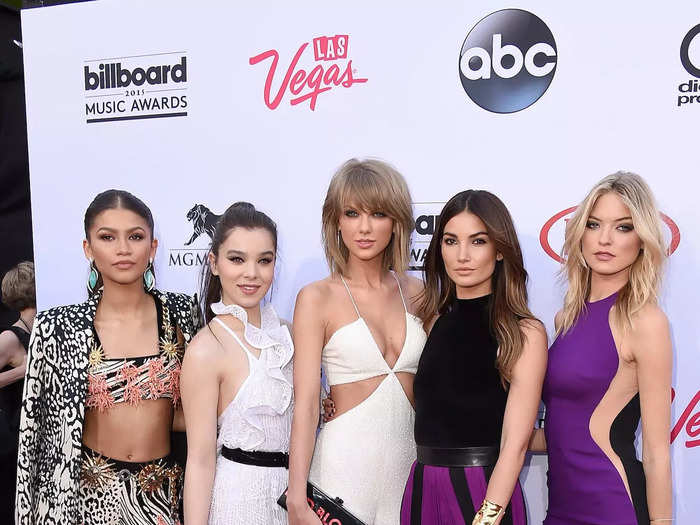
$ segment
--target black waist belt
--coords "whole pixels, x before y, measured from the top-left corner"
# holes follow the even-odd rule
[[[235,449],[231,449],[224,446],[220,451],[223,457],[231,461],[243,464],[256,466],[269,467],[281,467],[288,468],[289,460],[289,454],[281,452],[245,451],[239,448]]]
[[[417,461],[425,465],[456,467],[490,466],[495,464],[499,455],[499,448],[494,446],[473,447],[461,448],[441,448],[422,446],[417,446]]]

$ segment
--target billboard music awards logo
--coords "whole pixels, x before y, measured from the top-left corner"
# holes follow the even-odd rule
[[[425,259],[429,245],[436,228],[440,212],[444,206],[445,202],[413,202],[414,209],[415,229],[411,241],[409,260],[409,270],[416,271],[422,271]]]
[[[577,207],[575,206],[563,210],[559,212],[546,221],[540,232],[540,243],[543,249],[551,258],[560,263],[564,263],[564,259],[561,256],[561,249],[563,245],[566,224]],[[668,245],[667,254],[670,255],[675,252],[680,243],[681,236],[679,228],[675,222],[665,214],[661,213],[662,222],[667,226],[668,232],[667,231]],[[554,249],[550,241],[552,229],[556,235],[558,250]]]
[[[686,72],[694,77],[686,82],[681,83],[678,87],[677,102],[677,107],[680,107],[694,104],[700,106],[700,23],[689,31],[682,40],[680,48],[680,61]]]
[[[189,267],[203,265],[206,261],[207,253],[214,234],[217,222],[221,216],[214,213],[206,206],[202,204],[196,204],[186,213],[186,220],[192,224],[192,232],[189,238],[184,243],[185,248],[170,249],[168,266],[182,266]],[[191,245],[200,238],[207,243],[205,248],[190,248]]]
[[[315,110],[319,95],[328,92],[337,87],[350,88],[355,85],[367,82],[367,78],[356,77],[358,71],[353,68],[352,60],[348,59],[349,35],[315,37],[311,43],[311,51],[304,53],[310,47],[308,42],[302,43],[285,69],[280,64],[280,56],[278,51],[274,49],[266,51],[250,58],[248,64],[253,65],[269,60],[267,74],[264,86],[264,102],[270,110],[277,109],[287,93],[290,105],[294,106],[308,101],[310,110]],[[308,62],[312,52],[314,63]],[[305,54],[306,62],[301,61]],[[273,89],[273,83],[279,87]]]
[[[184,52],[173,52],[133,56],[86,60],[83,69],[85,101],[85,118],[88,123],[187,116],[188,101],[187,96],[187,58]]]
[[[546,92],[554,76],[557,63],[557,48],[552,32],[542,20],[530,12],[519,9],[503,9],[487,15],[474,26],[468,34],[462,46],[459,59],[459,75],[463,88],[471,100],[484,109],[496,113],[513,113],[531,106]]]

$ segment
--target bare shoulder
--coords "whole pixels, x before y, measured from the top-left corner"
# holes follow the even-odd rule
[[[223,347],[220,342],[208,326],[204,326],[195,336],[188,345],[185,354],[183,362],[183,368],[215,368],[217,362],[221,356]]]
[[[519,322],[520,329],[525,337],[526,347],[535,348],[544,348],[546,351],[547,339],[547,333],[544,325],[539,319],[521,319]]]
[[[406,298],[410,298],[413,302],[423,291],[424,287],[423,281],[417,278],[407,274],[404,274],[398,277]]]
[[[0,345],[6,345],[10,343],[19,343],[19,339],[17,337],[15,333],[10,330],[0,332]]]
[[[544,325],[539,319],[533,318],[524,318],[519,321],[519,325],[522,332],[527,336],[546,336],[546,330]]]
[[[633,326],[631,332],[633,339],[637,341],[656,340],[660,337],[668,336],[669,330],[669,324],[667,316],[657,304],[653,303],[648,303],[632,316]]]
[[[404,272],[404,274],[397,276],[401,284],[403,289],[408,292],[420,293],[424,289],[424,284],[422,280],[408,274]]]
[[[332,286],[330,276],[324,279],[312,282],[301,288],[297,295],[297,305],[301,302],[306,303],[320,303],[324,301],[332,291]]]
[[[12,331],[8,330],[0,333],[0,353],[9,354],[13,353],[21,348],[21,344],[19,340],[15,334]]]
[[[302,288],[297,295],[295,310],[297,309],[319,311],[323,311],[332,301],[334,296],[342,291],[341,289],[342,285],[339,279],[331,275],[323,279],[308,284]]]

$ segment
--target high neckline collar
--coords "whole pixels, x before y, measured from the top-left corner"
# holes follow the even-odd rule
[[[235,303],[227,305],[221,299],[219,302],[211,304],[210,309],[217,315],[225,315],[230,314],[238,319],[246,326],[251,326],[252,328],[265,329],[263,318],[263,313],[265,309],[265,306],[270,306],[269,304],[264,306],[260,304],[258,306],[260,313],[260,327],[257,327],[249,323],[247,310]]]
[[[471,309],[480,309],[486,307],[489,303],[493,293],[490,293],[485,295],[473,298],[466,299],[462,299],[456,298],[455,303],[456,308],[460,310]]]
[[[615,301],[619,293],[619,290],[606,297],[599,299],[595,301],[589,301],[587,300],[585,301],[586,305],[590,306],[597,305],[603,305],[609,303],[611,303]]]

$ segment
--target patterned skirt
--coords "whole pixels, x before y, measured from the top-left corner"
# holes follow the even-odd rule
[[[180,525],[181,521],[179,511],[183,478],[183,470],[170,456],[141,463],[120,461],[103,456],[83,445],[81,457],[80,492],[81,525]]]
[[[469,467],[446,467],[427,465],[414,461],[404,494],[401,511],[401,525],[470,525],[486,494],[487,485],[494,466],[483,467],[479,466]],[[522,492],[519,482],[517,482],[510,503],[506,509],[500,525],[527,525],[527,516]]]

